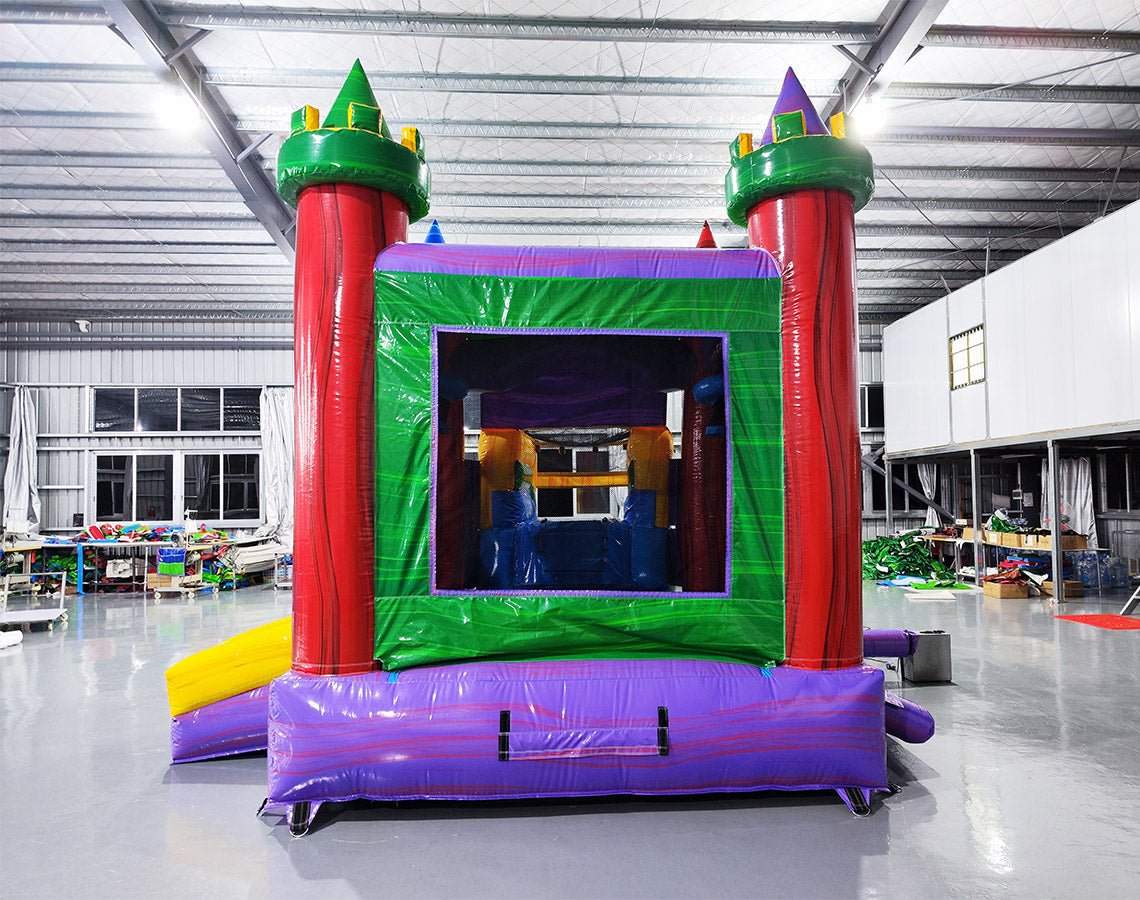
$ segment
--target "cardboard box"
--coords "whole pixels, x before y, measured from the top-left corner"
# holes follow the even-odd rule
[[[165,575],[152,573],[147,576],[147,589],[168,588],[173,588],[189,586],[201,584],[201,575]]]
[[[1028,597],[1028,586],[1024,583],[1011,584],[1007,583],[983,582],[983,592],[985,596],[993,597],[1001,599],[1024,599]]]
[[[1082,581],[1066,579],[1064,582],[1064,593],[1065,597],[1083,597],[1084,593],[1084,586]],[[1054,596],[1054,587],[1053,582],[1048,580],[1042,583],[1042,589],[1045,595],[1050,596]]]
[[[997,546],[1001,546],[1001,534],[991,530],[983,530],[982,538],[984,543]]]
[[[1001,533],[1000,538],[1001,546],[1011,548],[1018,549],[1022,548],[1022,535],[1015,532],[1013,533]]]
[[[1087,538],[1082,535],[1064,535],[1062,538],[1062,550],[1084,550],[1088,548]],[[1048,550],[1052,550],[1052,540],[1051,535],[1046,534],[1035,536],[1034,549]]]
[[[962,539],[965,541],[972,542],[974,539],[974,530],[972,526],[965,526],[962,530]]]

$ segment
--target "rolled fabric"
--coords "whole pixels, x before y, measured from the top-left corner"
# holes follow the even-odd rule
[[[935,731],[935,724],[933,716],[929,711],[917,704],[902,698],[890,691],[885,691],[885,726],[887,734],[909,743],[924,743],[932,737]]]
[[[875,657],[900,658],[912,656],[916,650],[919,636],[914,632],[905,630],[885,629],[865,629],[863,633],[863,657]]]

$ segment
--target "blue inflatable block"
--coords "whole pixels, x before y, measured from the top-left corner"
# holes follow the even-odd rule
[[[545,567],[537,548],[537,537],[541,527],[535,523],[527,523],[512,529],[514,542],[513,555],[513,588],[523,588],[543,586],[546,581]]]
[[[603,578],[606,535],[604,521],[584,521],[544,522],[540,529],[538,554],[543,558],[549,587],[559,589],[584,589],[599,585]]]
[[[492,491],[491,498],[492,527],[496,529],[511,528],[524,523],[532,523],[537,522],[537,514],[533,498],[529,490],[524,488],[519,490],[511,491]]]
[[[629,567],[631,586],[647,590],[663,590],[667,589],[666,566],[666,547],[668,530],[660,528],[633,527],[630,545]]]
[[[655,523],[656,507],[656,491],[641,489],[629,489],[623,511],[623,522],[633,526],[640,526],[653,527]]]
[[[692,389],[694,399],[701,404],[709,405],[723,402],[724,396],[724,384],[722,376],[709,376],[697,382]]]
[[[629,573],[630,567],[631,526],[627,523],[606,519],[605,524],[604,565],[602,579],[602,586],[613,589],[631,588]]]
[[[726,429],[724,425],[708,425],[705,429],[706,436],[725,436],[726,432]]]
[[[481,587],[497,589],[509,589],[513,587],[514,578],[513,563],[514,529],[504,530],[488,529],[480,532],[479,555]]]

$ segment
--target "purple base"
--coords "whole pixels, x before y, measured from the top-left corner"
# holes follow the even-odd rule
[[[919,636],[916,632],[891,629],[865,629],[863,633],[863,654],[865,658],[900,658],[913,656],[918,644]]]
[[[172,763],[190,762],[266,750],[269,689],[266,685],[173,718],[171,726]]]
[[[593,660],[521,663],[480,663],[341,677],[311,677],[290,673],[273,681],[270,692],[268,799],[271,805],[364,799],[381,801],[533,798],[623,794],[654,795],[741,791],[886,788],[883,672],[866,667],[820,672],[693,660]],[[660,755],[659,710],[668,709],[667,755]],[[509,734],[500,735],[501,711],[510,711]]]
[[[933,716],[929,711],[917,704],[902,698],[890,691],[886,691],[885,724],[887,733],[908,743],[923,743],[931,738],[936,730]]]

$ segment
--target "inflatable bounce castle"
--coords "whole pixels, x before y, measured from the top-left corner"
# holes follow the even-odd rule
[[[407,226],[429,212],[430,181],[422,137],[412,127],[394,139],[358,62],[322,124],[312,106],[298,110],[278,159],[279,192],[297,207],[295,307],[296,485],[293,615],[178,663],[168,672],[176,763],[268,747],[268,808],[283,808],[294,831],[305,830],[321,803],[354,799],[485,799],[834,789],[857,814],[869,811],[872,792],[887,790],[886,730],[919,741],[933,730],[926,712],[885,695],[883,670],[863,665],[853,216],[874,191],[871,156],[845,134],[841,114],[825,127],[791,71],[761,140],[744,133],[731,143],[726,192],[729,217],[748,228],[749,249],[652,250],[462,246],[444,243],[437,227],[423,245],[406,243]],[[909,635],[879,635],[882,655],[906,655]]]

